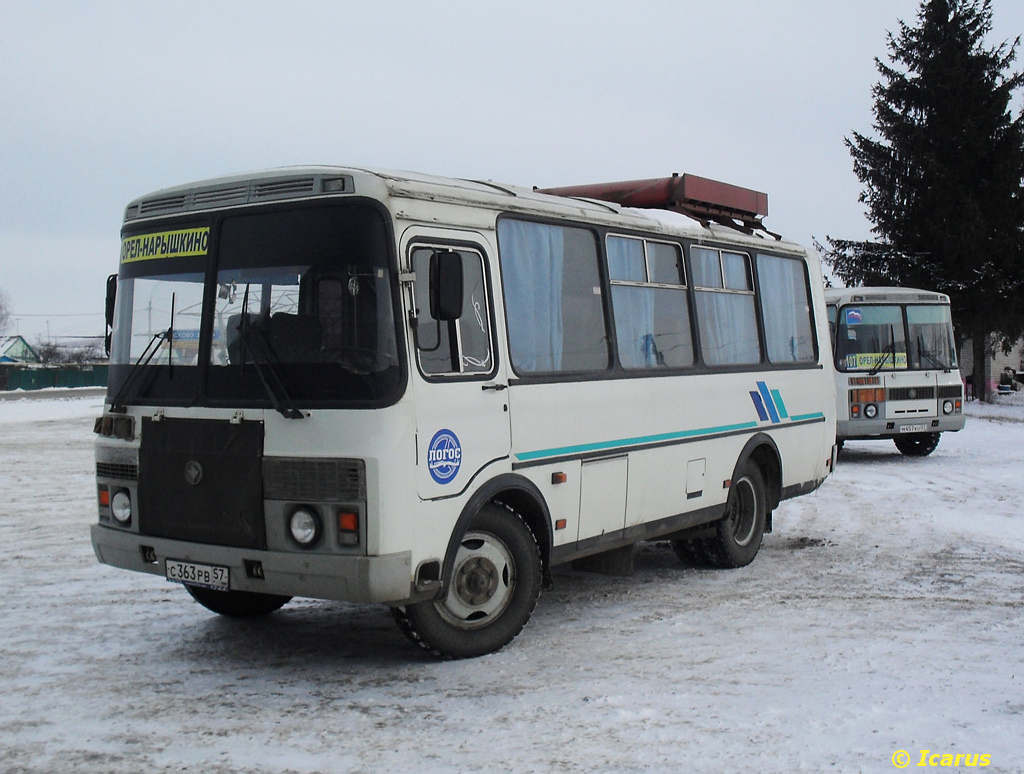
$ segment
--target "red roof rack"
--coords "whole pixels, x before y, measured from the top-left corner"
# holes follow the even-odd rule
[[[767,194],[718,181],[689,174],[674,174],[670,177],[550,188],[536,188],[536,192],[565,197],[597,199],[629,207],[670,210],[681,213],[705,223],[714,222],[747,232],[760,230],[778,239],[782,238],[763,227],[762,218],[768,213]]]

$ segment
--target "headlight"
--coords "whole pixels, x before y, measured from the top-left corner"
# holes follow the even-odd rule
[[[320,538],[322,531],[321,521],[318,514],[310,508],[298,508],[291,516],[289,520],[289,529],[292,537],[301,547],[310,547],[316,544]]]
[[[872,419],[876,417],[878,412],[877,406],[873,404],[870,404],[864,407],[864,416],[869,419]]]
[[[954,403],[950,400],[946,400],[943,404],[943,413],[947,415],[953,413],[954,409]]]
[[[110,507],[112,515],[117,522],[122,525],[127,525],[131,522],[132,511],[130,495],[127,490],[121,489],[116,492],[111,499]]]

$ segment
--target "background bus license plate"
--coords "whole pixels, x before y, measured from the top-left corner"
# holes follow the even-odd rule
[[[184,562],[167,558],[165,566],[166,579],[170,581],[179,582],[211,589],[225,591],[229,589],[229,567]]]
[[[916,424],[914,425],[906,425],[901,427],[899,433],[919,433],[928,431],[928,426],[924,424]]]

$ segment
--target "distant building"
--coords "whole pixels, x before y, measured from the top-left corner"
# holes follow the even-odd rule
[[[1011,348],[1009,352],[1004,353],[997,337],[991,336],[988,345],[993,351],[985,359],[985,372],[978,377],[985,380],[987,394],[996,394],[1003,370],[1008,367],[1015,375],[1024,371],[1024,339],[1017,341]],[[973,344],[969,339],[964,342],[960,360],[961,372],[974,392],[978,392],[978,381],[974,380]]]
[[[40,362],[40,358],[33,348],[28,344],[21,335],[0,337],[0,363],[36,363]]]

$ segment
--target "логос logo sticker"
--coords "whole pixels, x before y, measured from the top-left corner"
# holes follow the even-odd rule
[[[438,483],[444,485],[449,483],[456,477],[461,465],[462,449],[459,441],[454,432],[443,428],[434,435],[428,447],[427,456],[428,469],[432,478]]]

